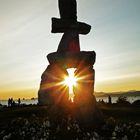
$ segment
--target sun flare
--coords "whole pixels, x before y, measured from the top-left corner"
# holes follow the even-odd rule
[[[76,86],[77,77],[75,77],[74,72],[75,72],[75,68],[69,68],[71,69],[67,69],[68,73],[68,77],[67,75],[64,80],[64,84],[68,86],[69,88],[69,97],[72,102],[73,100],[74,94],[73,90],[73,86]]]

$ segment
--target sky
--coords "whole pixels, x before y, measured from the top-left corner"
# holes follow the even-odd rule
[[[41,75],[49,63],[46,57],[49,53],[56,51],[60,40],[63,34],[51,34],[51,17],[59,17],[59,13],[57,4],[57,0],[0,0],[0,99],[8,99],[9,97],[18,98],[26,98],[37,97],[37,94],[41,78]],[[80,35],[80,44],[81,50],[90,51],[95,51],[97,56],[95,66],[95,91],[109,92],[135,90],[140,90],[140,19],[140,0],[77,0],[77,5],[78,21],[85,22],[92,26],[91,32],[87,35]]]

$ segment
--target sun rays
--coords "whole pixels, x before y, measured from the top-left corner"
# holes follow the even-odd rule
[[[88,67],[82,69],[78,67],[79,68],[70,68],[63,70],[65,71],[61,70],[53,71],[53,73],[48,73],[48,77],[49,78],[45,79],[44,84],[42,84],[42,89],[44,90],[53,91],[53,93],[59,94],[64,93],[68,95],[69,100],[71,100],[73,102],[75,94],[77,94],[77,91],[79,91],[81,87],[81,84],[92,83],[93,81],[94,80],[89,77],[93,77],[90,72]],[[79,92],[78,94],[80,94]]]

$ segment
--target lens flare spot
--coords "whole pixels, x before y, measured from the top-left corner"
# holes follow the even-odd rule
[[[73,102],[74,93],[73,90],[73,86],[76,86],[77,77],[75,77],[74,72],[75,72],[75,68],[69,68],[71,69],[67,69],[68,73],[68,77],[67,75],[64,80],[64,84],[68,86],[69,88],[69,97],[72,102]]]

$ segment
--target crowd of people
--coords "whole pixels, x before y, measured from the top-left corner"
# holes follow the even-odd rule
[[[20,97],[17,101],[17,103],[12,99],[14,98],[9,98],[8,101],[8,107],[13,107],[17,105],[19,106],[21,103]]]
[[[19,118],[12,121],[8,126],[8,127],[0,132],[0,139],[3,140],[54,140],[139,140],[140,138],[140,124],[132,122],[127,123],[115,121],[113,118],[108,118],[105,122],[100,129],[92,128],[88,129],[81,126],[80,125],[76,120],[69,115],[64,118],[63,118],[61,122],[57,123],[53,121],[48,117],[44,118],[45,119],[40,118],[35,115],[31,115],[33,116],[29,119],[23,118]]]

